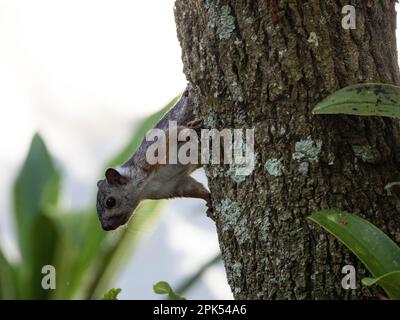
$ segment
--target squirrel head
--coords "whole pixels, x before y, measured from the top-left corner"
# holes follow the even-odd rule
[[[106,170],[105,175],[106,179],[98,181],[97,205],[96,205],[99,218],[102,228],[106,231],[113,230],[126,223],[127,223],[134,210],[137,206],[139,202],[133,191],[133,189],[130,177],[123,175],[115,169],[110,168]]]

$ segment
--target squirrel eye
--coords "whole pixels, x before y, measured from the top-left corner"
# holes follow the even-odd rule
[[[116,199],[113,197],[109,197],[108,199],[107,197],[106,204],[107,208],[111,209],[112,208],[114,207],[116,203]]]

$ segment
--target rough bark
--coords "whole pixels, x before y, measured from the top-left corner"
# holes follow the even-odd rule
[[[396,241],[400,242],[400,217],[396,202],[385,194],[384,187],[388,182],[400,180],[399,130],[396,121],[387,118],[342,116],[312,116],[311,111],[315,104],[331,93],[349,84],[365,82],[379,82],[399,84],[395,33],[396,23],[395,2],[390,0],[372,1],[279,0],[176,0],[175,9],[178,36],[183,52],[184,72],[194,88],[198,115],[210,127],[218,129],[229,128],[255,128],[256,167],[252,175],[242,179],[234,176],[227,166],[208,165],[206,169],[217,217],[216,222],[220,245],[230,286],[236,299],[354,299],[374,296],[374,291],[361,289],[361,277],[367,273],[348,250],[320,228],[304,219],[311,213],[322,209],[337,208],[358,214],[379,226]],[[358,273],[356,290],[345,290],[341,288],[342,268],[346,263],[356,266]],[[355,5],[357,14],[357,29],[345,30],[341,25],[343,5]]]

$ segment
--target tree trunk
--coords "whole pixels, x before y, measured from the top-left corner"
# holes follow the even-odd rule
[[[175,11],[177,27],[186,77],[193,87],[196,110],[207,126],[221,130],[225,128],[255,128],[256,167],[252,174],[243,178],[234,176],[228,166],[208,165],[206,169],[215,209],[218,235],[229,283],[236,299],[356,299],[374,296],[375,292],[361,288],[361,277],[368,274],[352,254],[342,245],[318,226],[305,219],[310,214],[321,209],[336,208],[358,214],[379,226],[393,239],[400,243],[400,215],[394,200],[386,195],[383,188],[388,182],[400,180],[400,165],[399,133],[396,121],[387,118],[343,116],[313,116],[311,112],[314,106],[329,94],[347,85],[366,82],[399,83],[395,33],[396,23],[395,1],[338,0],[334,1],[312,0],[307,1],[291,0],[176,0]],[[349,264],[354,265],[357,271],[357,290],[344,290],[341,285],[342,267]],[[355,30],[342,29],[342,6],[355,5],[357,22]]]

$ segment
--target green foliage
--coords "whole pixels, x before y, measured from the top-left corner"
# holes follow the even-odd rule
[[[400,271],[396,271],[394,272],[388,273],[380,277],[373,279],[375,278],[364,278],[362,279],[362,283],[367,286],[373,286],[371,285],[377,284],[384,288],[385,290],[388,294],[391,299],[393,299],[400,300]]]
[[[350,249],[362,262],[375,278],[363,278],[362,283],[368,286],[375,284],[381,285],[391,299],[400,299],[400,248],[380,230],[362,218],[343,212],[331,210],[327,210],[312,214],[309,218],[320,225],[332,234]],[[317,105],[313,110],[313,114],[343,114],[363,116],[382,116],[396,118],[400,118],[400,87],[392,85],[379,83],[369,83],[349,86],[338,91],[329,96]],[[393,182],[385,186],[388,196],[392,195],[391,188],[400,185],[400,182]]]
[[[52,222],[46,215],[45,208],[56,205],[58,200],[60,180],[60,173],[56,168],[50,155],[43,141],[39,135],[35,135],[32,141],[30,150],[21,170],[16,180],[14,187],[14,211],[20,251],[22,259],[25,262],[19,266],[17,275],[16,275],[19,286],[26,283],[26,289],[17,292],[23,299],[32,296],[39,298],[45,298],[46,292],[40,289],[40,280],[38,284],[36,275],[40,276],[41,266],[53,263],[52,259],[54,254],[57,234]],[[38,229],[43,228],[43,232],[37,233]],[[44,249],[38,251],[38,247]]]
[[[153,286],[153,291],[157,294],[161,295],[165,295],[167,296],[169,300],[184,300],[186,299],[182,297],[176,293],[174,291],[168,283],[164,281],[160,281]]]
[[[121,291],[121,289],[119,288],[113,288],[103,294],[102,300],[118,300],[118,296]]]
[[[16,276],[15,267],[10,264],[4,256],[0,249],[0,299],[15,299],[17,295],[16,289],[17,285],[17,281]]]
[[[400,87],[388,84],[374,83],[368,83],[366,84],[359,84],[346,87],[334,93],[326,98],[313,109],[313,114],[344,114],[364,116],[383,116],[387,117],[400,118]]]
[[[21,260],[12,264],[0,250],[0,299],[65,299],[78,298],[97,299],[106,290],[140,239],[142,233],[138,231],[151,225],[159,215],[162,201],[146,201],[138,209],[128,227],[111,234],[101,230],[94,205],[78,212],[67,212],[57,204],[60,191],[61,177],[60,173],[40,136],[35,134],[26,159],[16,180],[14,190],[14,215],[17,228],[18,243],[21,254]],[[175,97],[165,108],[144,120],[127,145],[111,163],[119,164],[126,160],[136,150],[146,133],[175,102]],[[56,290],[44,290],[40,284],[43,276],[41,272],[43,265],[53,265],[57,272]],[[96,184],[94,180],[94,192]]]
[[[364,219],[352,214],[346,212],[331,210],[325,210],[313,214],[308,218],[312,221],[318,224],[334,236],[356,255],[370,272],[374,278],[365,278],[361,281],[366,285],[379,284],[392,299],[400,299],[400,248],[385,234],[375,226]]]

